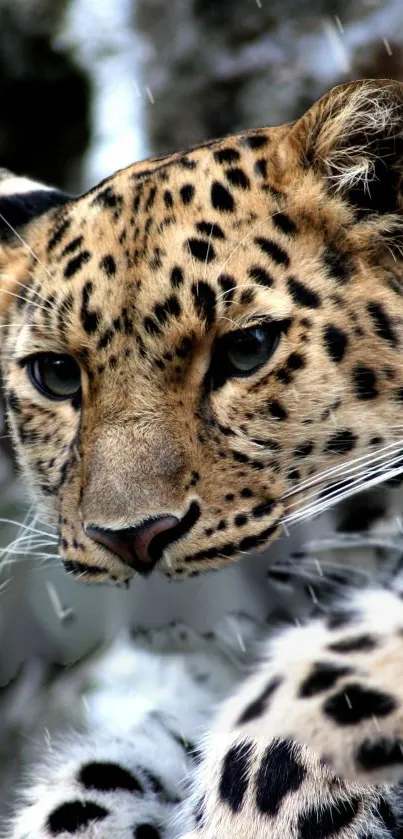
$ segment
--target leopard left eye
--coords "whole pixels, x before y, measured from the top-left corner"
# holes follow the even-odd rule
[[[81,371],[75,360],[70,356],[51,353],[40,353],[26,359],[24,363],[31,382],[40,393],[49,399],[56,401],[66,401],[78,397],[81,389]]]
[[[279,336],[278,332],[267,326],[258,326],[253,328],[237,331],[228,336],[226,350],[227,360],[234,376],[250,375],[265,363],[270,357],[278,344]]]
[[[253,374],[267,362],[273,354],[279,342],[281,331],[281,324],[274,322],[260,324],[250,328],[240,329],[226,335],[217,342],[209,372],[210,383],[213,389],[221,386],[229,378],[238,377],[245,377]]]

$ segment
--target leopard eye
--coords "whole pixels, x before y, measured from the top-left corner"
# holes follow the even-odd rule
[[[266,363],[274,352],[278,344],[281,333],[287,329],[288,321],[280,322],[271,321],[248,328],[240,329],[226,335],[219,339],[215,347],[208,375],[208,386],[213,389],[221,387],[229,378],[238,377],[245,377],[251,375]]]
[[[67,400],[71,399],[78,394],[81,389],[81,374],[79,366],[71,356],[67,355],[61,355],[50,353],[41,353],[27,360],[26,367],[31,381],[38,391],[48,398],[58,401]]]
[[[265,363],[270,357],[274,351],[277,345],[279,336],[277,331],[274,331],[270,326],[263,325],[252,328],[237,331],[228,336],[226,350],[228,361],[233,370],[233,375],[250,375]]]

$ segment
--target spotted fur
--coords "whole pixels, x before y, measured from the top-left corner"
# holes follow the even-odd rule
[[[283,524],[385,478],[396,484],[401,470],[400,416],[403,399],[402,342],[402,259],[403,85],[395,81],[357,82],[334,89],[293,125],[256,130],[127,168],[76,200],[23,182],[4,172],[0,176],[2,365],[11,428],[21,465],[33,492],[58,527],[61,556],[68,570],[88,581],[129,582],[134,572],[149,573],[136,554],[110,549],[117,533],[138,533],[169,517],[170,538],[155,529],[153,563],[170,577],[221,566],[266,545],[280,533]],[[376,595],[373,612],[351,605],[326,626],[321,620],[280,640],[268,659],[224,708],[209,738],[195,793],[192,838],[270,837],[399,837],[401,830],[401,747],[400,652],[403,615],[399,595]],[[72,357],[80,370],[82,390],[69,400],[50,400],[33,382],[31,359],[49,353]],[[104,804],[83,796],[61,805],[63,817],[50,834],[88,829],[100,837],[109,812]],[[271,352],[248,375],[235,371],[228,360],[232,336],[262,327],[271,338]],[[129,792],[130,770],[121,767],[119,785]],[[105,783],[105,768],[96,767],[97,783]],[[387,624],[375,617],[379,603]]]
[[[79,199],[69,199],[52,190],[26,192],[26,183],[3,174],[0,206],[3,234],[0,256],[3,278],[1,295],[2,363],[10,421],[18,455],[33,491],[58,523],[61,555],[68,570],[88,580],[126,581],[142,568],[124,560],[88,536],[88,526],[112,530],[136,527],[148,519],[172,514],[180,521],[173,542],[159,551],[159,567],[168,575],[181,575],[230,562],[243,553],[263,547],[280,532],[283,520],[306,502],[305,482],[316,476],[315,490],[329,491],[319,473],[395,443],[403,393],[403,375],[398,362],[402,333],[400,273],[400,209],[402,85],[392,82],[349,84],[330,93],[294,125],[258,130],[133,166],[114,175]],[[53,402],[37,392],[27,376],[27,358],[39,352],[68,353],[80,364],[82,384],[80,401]],[[235,331],[265,322],[275,334],[277,345],[269,359],[252,376],[230,377],[223,361],[227,339]],[[19,228],[14,236],[8,222]]]

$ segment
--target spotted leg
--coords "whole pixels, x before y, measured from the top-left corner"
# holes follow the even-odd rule
[[[401,785],[396,784],[403,779],[403,603],[397,594],[383,590],[362,591],[325,619],[312,621],[306,626],[289,630],[275,638],[263,651],[263,664],[224,705],[207,742],[192,801],[192,817],[198,828],[186,839],[223,839],[227,837],[302,837],[320,839],[338,834],[344,837],[395,836],[403,802]]]

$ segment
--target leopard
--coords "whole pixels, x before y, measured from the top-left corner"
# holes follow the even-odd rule
[[[401,482],[403,375],[399,348],[403,340],[403,189],[403,82],[364,79],[332,89],[294,123],[252,130],[135,164],[114,174],[78,198],[3,170],[0,179],[0,359],[9,424],[22,474],[43,516],[56,528],[60,556],[67,572],[85,582],[126,585],[157,570],[175,579],[225,567],[253,551],[263,551],[293,523],[381,483],[386,493]],[[200,748],[188,795],[176,794],[175,826],[165,820],[164,791],[147,772],[137,781],[131,769],[103,759],[72,771],[69,801],[61,801],[51,772],[49,810],[35,824],[30,816],[46,797],[42,784],[12,830],[13,839],[47,839],[51,836],[120,839],[183,836],[187,839],[295,838],[386,839],[403,835],[402,587],[387,588],[368,588],[345,598],[326,617],[317,616],[262,643],[257,662],[208,724]],[[156,820],[139,823],[135,812],[143,813],[140,792],[155,804]],[[131,797],[129,811],[118,803]]]

